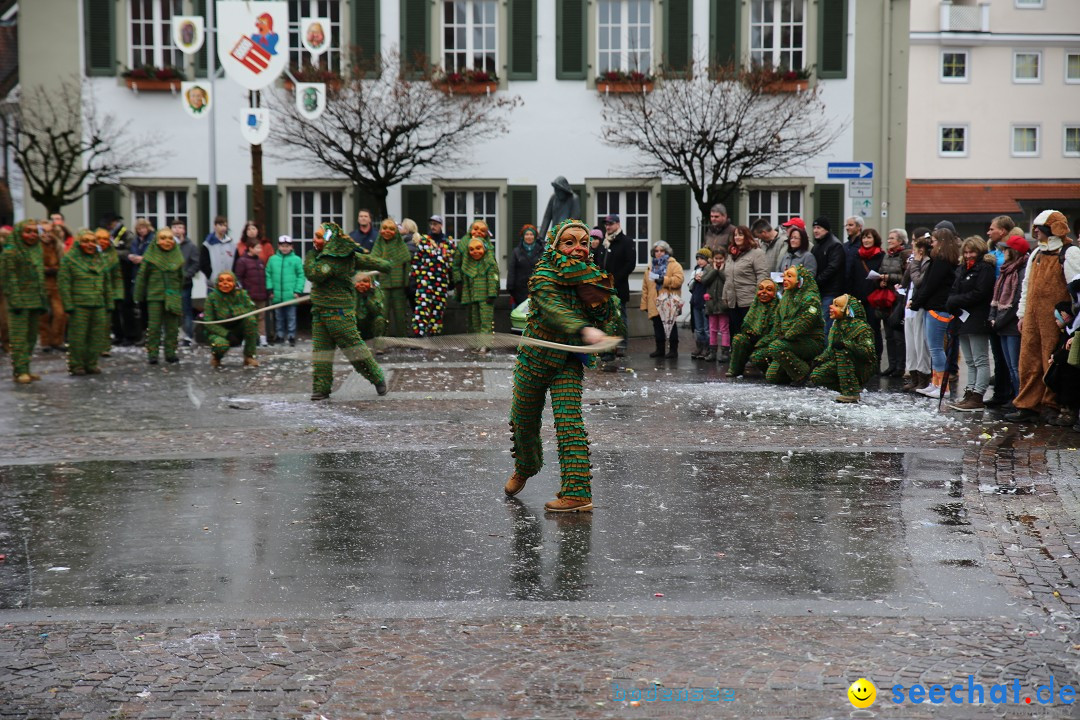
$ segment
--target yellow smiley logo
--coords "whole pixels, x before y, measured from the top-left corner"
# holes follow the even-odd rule
[[[869,681],[864,678],[860,678],[848,688],[848,696],[849,700],[854,707],[862,709],[869,707],[876,701],[876,687]]]

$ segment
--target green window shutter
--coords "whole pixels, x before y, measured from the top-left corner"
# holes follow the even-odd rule
[[[421,233],[425,233],[428,229],[428,221],[432,214],[433,198],[431,185],[402,185],[401,191],[402,195],[402,217],[412,219],[417,225]]]
[[[207,75],[207,65],[208,61],[207,54],[210,42],[209,37],[209,27],[204,27],[205,37],[203,46],[195,56],[195,77],[204,79]],[[206,4],[207,0],[194,0],[193,5],[194,14],[202,16],[205,24],[207,16],[207,8]]]
[[[523,186],[513,185],[508,187],[508,201],[509,213],[508,236],[510,241],[507,245],[507,254],[516,244],[519,231],[526,224],[537,225],[537,186]]]
[[[359,54],[359,59],[366,65],[370,64],[372,68],[378,67],[381,59],[380,33],[380,0],[351,0],[350,11],[352,20],[351,29],[351,42],[346,44],[346,47],[352,46]],[[366,76],[375,76],[374,70]]]
[[[587,78],[586,35],[588,28],[586,13],[587,0],[557,0],[556,11],[556,78],[566,80],[581,80]]]
[[[537,35],[536,0],[509,0],[509,55],[508,80],[537,80],[537,52],[536,41]]]
[[[710,21],[709,26],[710,48],[710,62],[715,65],[722,66],[728,65],[739,61],[740,13],[741,0],[710,0]]]
[[[848,0],[819,0],[818,35],[818,51],[817,76],[823,79],[847,78],[847,26],[848,22],[847,9]]]
[[[400,41],[402,66],[409,77],[416,77],[422,74],[430,64],[430,0],[400,0],[401,41]]]
[[[192,238],[200,243],[212,230],[212,220],[209,207],[209,185],[198,185],[196,193],[197,197],[197,225],[195,229],[196,233]],[[228,216],[227,186],[218,184],[217,189],[217,214]],[[235,234],[238,229],[230,227],[230,233]],[[193,229],[189,227],[189,235]]]
[[[572,219],[579,219],[586,223],[591,225],[586,217],[587,209],[586,198],[587,200],[587,190],[585,184],[571,184],[571,187],[578,197],[579,203],[579,214],[581,217]]]
[[[94,228],[104,226],[104,218],[109,215],[120,213],[120,188],[116,185],[97,185],[90,189],[87,202],[89,227]]]
[[[115,57],[115,45],[114,0],[84,0],[84,39],[86,70],[87,76],[112,76],[116,74]]]
[[[814,191],[814,217],[826,216],[833,227],[842,229],[844,218],[844,202],[845,184],[816,184]]]
[[[692,21],[692,5],[691,0],[667,0],[664,4],[664,44],[663,48],[664,58],[664,68],[669,74],[679,77],[685,77],[692,61],[692,39],[691,35]]]
[[[688,187],[681,185],[662,185],[660,206],[661,224],[661,238],[671,245],[675,258],[687,268],[691,257],[691,195]]]

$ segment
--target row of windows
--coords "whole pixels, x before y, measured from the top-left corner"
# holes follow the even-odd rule
[[[1013,125],[1011,129],[1010,148],[1011,155],[1015,157],[1037,157],[1041,155],[1041,125]],[[940,127],[939,144],[939,155],[943,157],[967,157],[969,153],[970,138],[969,127],[965,125],[944,125]],[[1068,157],[1080,157],[1080,125],[1066,125],[1063,129],[1063,156]]]
[[[1043,53],[1039,51],[1025,51],[1013,51],[1012,78],[1014,83],[1041,83],[1043,78]],[[967,82],[970,78],[971,66],[970,51],[962,49],[943,49],[941,55],[941,67],[940,78],[942,82]],[[1065,53],[1065,68],[1064,77],[1066,83],[1080,83],[1080,51]]]
[[[290,235],[300,243],[301,254],[307,250],[317,224],[330,221],[351,230],[354,219],[345,215],[345,191],[340,189],[293,189],[286,192],[287,203],[286,226]],[[596,207],[595,225],[603,227],[603,219],[610,214],[619,214],[623,231],[634,241],[638,265],[647,265],[650,257],[651,221],[655,209],[650,191],[637,189],[605,189],[595,191]],[[441,209],[445,231],[458,238],[467,236],[469,227],[476,218],[484,219],[495,234],[500,226],[499,191],[492,189],[450,190],[442,191]],[[161,227],[173,219],[181,219],[191,228],[187,189],[154,189],[131,190],[132,217],[146,218],[154,227]],[[776,228],[789,218],[802,215],[804,189],[787,189],[751,190],[748,194],[748,226],[763,218]],[[497,257],[503,257],[509,248],[500,250],[500,238],[496,235],[492,237]],[[424,218],[414,218],[423,229]]]
[[[598,0],[596,29],[596,65],[598,73],[617,71],[651,73],[658,61],[653,45],[655,16],[653,0]],[[499,34],[497,0],[439,0],[442,6],[440,17],[444,68],[448,73],[471,69],[496,74],[500,61],[497,38]],[[750,0],[750,62],[786,69],[802,69],[806,64],[806,26],[807,0]],[[183,13],[183,0],[129,0],[130,65],[183,66],[183,55],[172,44],[172,18]],[[330,22],[330,50],[316,60],[319,66],[336,72],[341,70],[343,39],[341,13],[342,0],[289,0],[290,65],[294,67],[312,64],[312,60],[300,44],[299,23],[302,17],[328,17]]]

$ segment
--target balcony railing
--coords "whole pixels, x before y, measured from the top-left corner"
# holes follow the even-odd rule
[[[987,1],[974,5],[958,5],[949,0],[942,0],[940,4],[940,23],[942,32],[989,32],[990,5]]]

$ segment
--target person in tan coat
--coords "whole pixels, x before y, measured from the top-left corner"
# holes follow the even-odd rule
[[[733,239],[728,249],[728,258],[724,266],[725,281],[723,293],[723,300],[727,307],[731,335],[735,337],[741,330],[742,322],[753,303],[756,297],[758,283],[771,276],[766,255],[747,227],[739,226],[734,229]]]
[[[45,286],[49,305],[48,312],[42,315],[39,322],[39,341],[44,351],[64,351],[67,317],[61,297],[58,282],[58,275],[61,259],[65,253],[64,243],[65,237],[62,230],[51,223],[45,223],[41,235],[41,242],[44,260]]]
[[[653,246],[650,268],[643,281],[640,309],[647,312],[653,324],[656,344],[656,350],[649,356],[655,358],[661,357],[676,358],[678,349],[677,318],[681,314],[683,305],[681,291],[684,280],[683,268],[673,256],[672,249],[667,242],[657,241]],[[668,350],[665,356],[665,341],[668,345]]]

